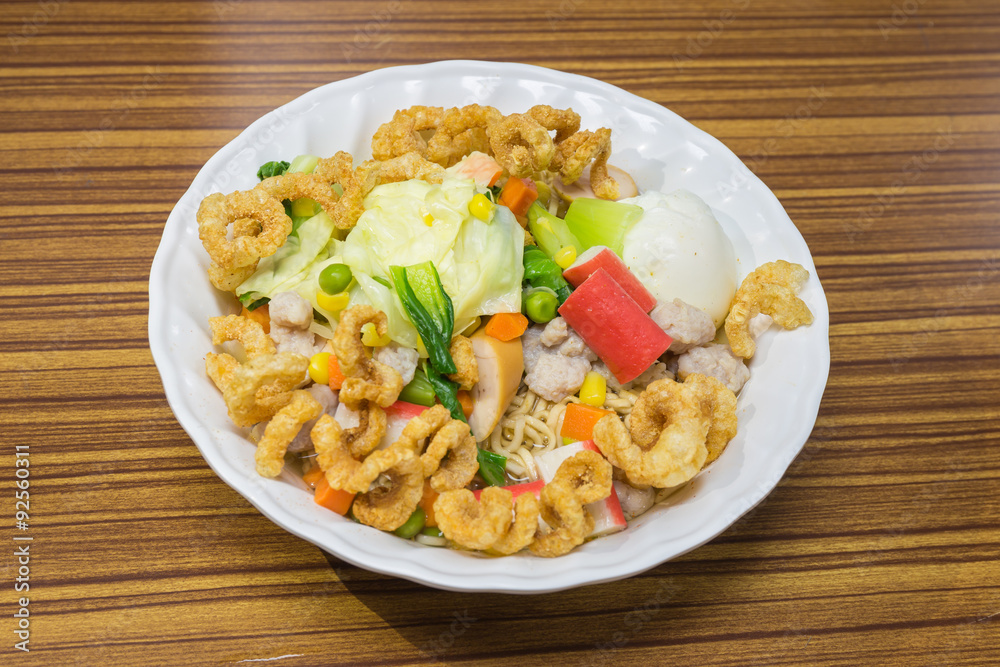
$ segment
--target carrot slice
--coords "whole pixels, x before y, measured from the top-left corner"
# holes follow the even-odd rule
[[[303,474],[303,480],[314,490],[320,478],[324,477],[324,473],[320,467],[315,465]]]
[[[265,333],[269,333],[269,314],[268,307],[266,304],[251,311],[244,306],[240,314],[241,316],[246,317],[259,323],[262,327]]]
[[[330,354],[328,364],[329,385],[332,390],[340,390],[344,381],[346,379],[340,369],[338,360],[334,354]]]
[[[611,411],[580,403],[569,403],[566,408],[560,435],[578,440],[592,440],[592,431],[597,422],[604,416],[615,413]]]
[[[425,513],[425,525],[431,527],[437,526],[433,508],[434,502],[437,498],[439,494],[431,488],[429,481],[425,481],[423,495],[419,503],[419,507],[423,509]]]
[[[504,342],[512,340],[522,335],[526,330],[529,323],[527,317],[520,313],[498,313],[493,315],[487,324],[484,329],[485,333],[490,336]]]
[[[526,179],[511,177],[507,181],[502,190],[498,199],[498,203],[509,208],[515,216],[524,217],[532,203],[539,197],[537,187],[531,179]]]
[[[457,398],[462,407],[463,412],[467,420],[470,416],[474,407],[471,395],[467,390],[459,390],[457,393]]]
[[[347,514],[353,501],[355,494],[331,488],[324,475],[317,481],[314,499],[316,503],[342,516]]]

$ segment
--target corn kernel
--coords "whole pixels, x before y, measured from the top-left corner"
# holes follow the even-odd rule
[[[361,339],[363,344],[369,347],[380,347],[388,345],[391,339],[387,334],[379,337],[375,323],[370,322],[362,326],[361,330],[362,334]]]
[[[350,297],[347,291],[332,295],[330,295],[322,290],[317,290],[316,297],[317,303],[319,307],[329,312],[338,312],[347,307]]]
[[[478,193],[472,199],[469,204],[469,208],[470,214],[483,221],[488,222],[492,212],[493,204],[484,194]]]
[[[564,247],[556,253],[553,258],[557,265],[564,270],[570,267],[577,260],[577,252],[575,247],[571,245]]]
[[[581,402],[592,406],[599,407],[604,405],[606,398],[606,382],[605,378],[596,372],[592,371],[587,373],[579,394]]]
[[[326,352],[320,352],[312,356],[308,368],[308,372],[310,377],[316,384],[329,384],[329,363],[330,353]]]

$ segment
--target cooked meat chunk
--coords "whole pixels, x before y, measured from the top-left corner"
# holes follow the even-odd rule
[[[402,376],[404,386],[412,381],[419,362],[419,353],[415,349],[399,345],[393,342],[385,346],[374,349],[373,355],[376,360],[394,369]]]
[[[652,486],[645,489],[637,489],[626,482],[615,479],[613,485],[620,502],[621,508],[626,520],[629,520],[644,513],[653,505],[655,498],[655,490]]]
[[[678,368],[677,375],[682,379],[693,373],[699,373],[714,377],[727,386],[731,391],[738,393],[750,376],[750,372],[741,358],[734,354],[729,345],[711,344],[694,348],[681,355],[678,359]]]
[[[673,339],[668,351],[680,354],[694,347],[706,344],[715,337],[716,331],[713,321],[707,313],[679,299],[675,299],[671,302],[661,302],[650,312],[650,316],[658,326]]]
[[[543,352],[525,378],[525,382],[530,389],[543,398],[550,401],[559,401],[579,390],[591,365],[587,359],[580,357],[569,357],[550,352]]]
[[[313,309],[311,304],[296,292],[287,291],[278,294],[268,302],[268,311],[271,324],[277,324],[289,328],[304,330],[313,322]]]
[[[338,397],[328,385],[314,384],[305,389],[323,406],[324,414],[334,415],[338,406]],[[309,450],[313,447],[310,435],[310,431],[320,417],[306,422],[289,445],[287,452],[296,453]]]

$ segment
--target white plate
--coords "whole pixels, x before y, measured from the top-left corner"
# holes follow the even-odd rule
[[[807,245],[773,194],[723,144],[659,105],[593,79],[527,65],[450,60],[426,65],[382,69],[315,89],[259,119],[209,160],[170,214],[151,269],[149,331],[151,349],[173,411],[215,472],[275,523],[354,565],[448,590],[540,593],[623,578],[648,569],[710,541],[763,499],[774,488],[807,439],[813,426],[829,371],[828,308]],[[204,355],[212,349],[207,319],[236,309],[231,299],[211,287],[206,274],[208,258],[199,241],[195,214],[201,199],[212,192],[251,188],[260,163],[308,153],[326,156],[345,149],[361,159],[370,156],[370,136],[398,108],[417,104],[445,106],[486,103],[508,114],[541,103],[580,112],[583,129],[612,128],[613,162],[633,175],[640,190],[687,188],[709,203],[734,243],[743,275],[764,262],[780,258],[803,264],[812,276],[801,295],[816,316],[813,325],[789,332],[772,330],[765,334],[751,363],[752,377],[739,396],[739,432],[720,459],[681,490],[631,524],[625,532],[591,542],[560,558],[544,559],[525,554],[504,558],[484,558],[465,552],[427,547],[348,521],[315,504],[300,479],[289,473],[273,480],[259,477],[254,471],[254,446],[230,422],[220,394],[205,374]]]

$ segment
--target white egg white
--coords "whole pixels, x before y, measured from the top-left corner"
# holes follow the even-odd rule
[[[723,323],[738,285],[738,271],[733,246],[707,204],[695,194],[685,190],[677,190],[668,194],[654,191],[621,201],[642,207],[644,213],[625,235],[622,258],[629,268],[659,301],[670,301],[677,298],[705,311],[718,327]]]

